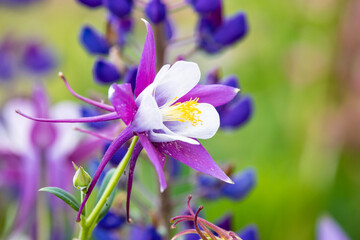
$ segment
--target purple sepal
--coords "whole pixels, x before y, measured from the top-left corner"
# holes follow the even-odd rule
[[[41,43],[37,42],[30,42],[25,45],[24,50],[22,57],[22,63],[25,68],[26,69],[30,72],[34,74],[45,74],[49,72],[55,68],[56,62],[54,55],[50,50],[45,48]]]
[[[244,13],[239,13],[234,16],[233,16],[224,22],[220,28],[218,29],[214,35],[214,39],[216,42],[226,46],[232,45],[233,44],[237,41],[241,39],[247,34],[248,30],[248,26],[246,16]]]
[[[98,59],[95,63],[93,69],[93,73],[95,81],[100,84],[108,84],[116,82],[121,78],[121,75],[115,65],[108,61],[102,59]]]
[[[232,183],[231,179],[225,174],[222,170],[214,161],[209,154],[201,144],[197,145],[187,143],[180,141],[171,141],[173,142],[168,142],[154,143],[159,150],[161,152],[172,157],[177,160],[200,172],[204,173],[229,183]]]
[[[249,194],[256,184],[256,175],[255,171],[251,168],[249,168],[239,173],[232,175],[232,179],[234,182],[234,184],[226,184],[222,187],[221,191],[224,196],[231,199],[235,201],[238,201],[244,198]]]
[[[260,239],[257,226],[253,224],[250,224],[237,233],[239,237],[243,240],[258,240]],[[331,239],[326,239],[329,240]],[[341,239],[336,239],[339,240]]]
[[[233,129],[238,128],[242,126],[249,121],[251,117],[253,114],[254,109],[253,108],[253,101],[251,97],[249,96],[241,96],[240,98],[228,105],[219,108],[218,110],[220,117],[220,127],[224,129]]]
[[[191,99],[199,98],[198,103],[208,103],[214,106],[215,107],[220,106],[227,103],[233,99],[237,94],[238,91],[235,88],[219,84],[214,84],[210,85],[197,85],[184,96],[180,98],[177,102],[182,102],[187,101]]]
[[[145,134],[138,134],[139,138],[140,141],[148,155],[150,160],[154,166],[159,178],[160,187],[160,191],[162,192],[166,189],[167,185],[164,173],[163,168],[165,161],[165,157],[153,144]]]
[[[132,92],[134,92],[136,83],[137,72],[138,68],[137,66],[131,66],[126,72],[124,78],[124,83],[130,83],[132,88]]]
[[[188,1],[193,7],[195,11],[201,14],[204,14],[215,11],[216,10],[219,8],[221,8],[221,0],[188,0]]]
[[[102,5],[102,0],[76,0],[80,3],[90,8],[94,8],[98,7]]]
[[[127,125],[129,125],[133,118],[136,112],[137,108],[136,104],[133,97],[131,85],[128,83],[124,83],[126,84],[113,84],[110,89],[111,89],[111,93],[109,95],[109,99],[116,111],[119,116],[124,122]]]
[[[335,221],[335,220],[328,216],[324,216],[319,219],[319,220],[317,224],[316,233],[317,235],[316,239],[319,240],[350,240],[350,239],[343,230]]]
[[[77,221],[80,221],[80,217],[84,207],[89,197],[99,178],[105,167],[111,158],[121,146],[133,136],[133,132],[131,127],[126,127],[112,143],[109,147],[107,151],[104,155],[102,160],[98,168],[97,169],[88,189],[88,192],[87,192],[83,201],[81,204],[77,217]]]
[[[81,43],[83,46],[89,53],[94,54],[98,54],[105,55],[109,53],[110,46],[105,37],[92,27],[87,25],[86,25],[82,27],[79,38]]]
[[[152,83],[156,75],[156,69],[155,65],[156,61],[156,57],[155,44],[154,37],[151,25],[147,22],[145,20],[145,22],[147,29],[147,34],[141,58],[139,63],[136,81],[135,96],[137,97],[146,87]]]
[[[141,152],[143,148],[140,142],[137,142],[134,148],[130,161],[129,173],[128,177],[127,188],[126,207],[126,218],[129,223],[130,221],[130,200],[133,182],[134,172],[136,164],[138,157]]]
[[[150,20],[152,23],[157,24],[163,22],[166,18],[167,13],[166,6],[161,0],[150,0],[146,6],[145,11],[146,15]]]
[[[133,0],[120,0],[122,1],[116,0],[103,0],[103,3],[104,5],[110,12],[118,17],[122,18],[128,15],[131,11],[133,7]]]

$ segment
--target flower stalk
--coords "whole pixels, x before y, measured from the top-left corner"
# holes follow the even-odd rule
[[[83,217],[80,223],[81,228],[79,236],[79,240],[86,240],[90,237],[92,232],[95,227],[102,208],[103,208],[108,198],[111,194],[117,185],[130,159],[136,143],[138,141],[138,137],[134,136],[131,144],[126,154],[115,170],[114,174],[100,199],[91,212],[88,217]]]

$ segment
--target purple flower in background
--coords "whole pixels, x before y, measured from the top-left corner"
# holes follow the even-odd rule
[[[9,35],[5,36],[0,44],[0,80],[11,80],[15,78],[21,74],[19,73],[29,74],[33,76],[40,77],[47,74],[53,70],[56,66],[57,61],[56,60],[53,52],[41,42],[36,40],[21,40],[17,39]]]
[[[110,113],[94,117],[71,119],[61,119],[57,120],[42,118],[33,118],[18,112],[25,117],[38,121],[47,122],[97,122],[121,119],[127,126],[116,138],[109,147],[92,180],[79,212],[81,212],[101,173],[115,152],[127,141],[135,135],[139,137],[139,141],[135,146],[130,162],[128,186],[128,198],[130,198],[134,170],[137,158],[144,147],[158,175],[161,192],[167,187],[163,169],[166,154],[196,170],[210,175],[226,182],[232,183],[231,179],[221,170],[204,148],[195,138],[207,139],[212,137],[218,129],[220,124],[218,114],[215,108],[232,100],[239,90],[235,88],[223,85],[198,85],[200,78],[200,72],[196,63],[180,61],[171,66],[165,64],[156,76],[155,63],[155,45],[153,33],[150,24],[146,22],[148,31],[142,56],[138,67],[135,90],[133,94],[131,84],[113,84],[109,90],[109,99],[113,106],[108,105],[94,101],[78,95],[68,85],[65,78],[61,75],[71,93],[82,100],[110,112]],[[81,215],[78,214],[78,221]]]
[[[335,221],[334,219],[329,216],[323,216],[318,220],[317,227],[317,235],[316,239],[319,240],[350,240],[350,239],[343,230]]]
[[[102,59],[98,59],[95,63],[94,65],[93,72],[94,77],[96,82],[100,84],[108,84],[116,82],[120,80],[121,76],[120,72],[118,70],[115,65],[108,61]]]
[[[210,178],[209,176],[205,175],[199,175],[197,178],[197,188],[198,186],[197,192],[199,196],[205,198],[209,200],[214,200],[223,197],[236,201],[239,201],[246,197],[253,189],[256,183],[256,174],[253,168],[249,168],[234,174],[230,174],[231,179],[233,180],[234,184],[226,184],[214,178]]]
[[[247,95],[238,94],[232,101],[217,108],[217,110],[220,116],[220,127],[223,129],[228,129],[230,130],[239,128],[246,124],[251,118],[253,114],[254,108],[254,104],[251,96]],[[232,87],[236,88],[240,88],[237,77],[232,75],[226,77],[221,80],[219,78],[219,71],[216,69],[211,72],[206,76],[205,83],[208,84],[221,84]]]
[[[3,109],[1,117],[0,128],[0,158],[4,164],[0,176],[0,182],[7,184],[11,182],[19,190],[20,200],[14,227],[14,231],[20,231],[26,227],[33,228],[37,221],[27,221],[31,218],[35,218],[36,211],[37,191],[39,188],[47,185],[56,186],[65,189],[73,188],[71,180],[74,173],[72,162],[78,163],[86,158],[102,145],[102,141],[95,138],[89,138],[83,139],[80,134],[67,126],[36,122],[28,122],[14,113],[14,109],[21,108],[34,115],[40,117],[57,117],[60,115],[75,115],[79,114],[79,109],[76,105],[69,103],[59,103],[50,109],[46,95],[41,87],[36,87],[31,99],[17,98],[10,100]],[[62,205],[57,205],[59,202],[53,200],[51,206],[53,212],[53,216],[61,216],[58,211],[62,211]],[[54,221],[54,229],[62,228],[60,222]]]
[[[94,54],[103,54],[105,55],[109,53],[110,45],[105,37],[92,27],[87,25],[86,25],[81,28],[79,39],[81,43],[83,46],[89,53]]]
[[[200,0],[191,0],[193,7],[199,12],[198,31],[198,47],[208,53],[216,53],[227,47],[232,45],[240,40],[247,34],[248,30],[248,26],[245,14],[241,12],[237,13],[229,18],[223,20],[222,9],[222,4],[220,0],[211,0],[215,3],[212,6],[208,1]]]
[[[147,4],[145,9],[145,13],[146,15],[150,20],[153,24],[157,24],[162,22],[166,20],[167,11],[166,9],[166,5],[160,0],[150,0]]]

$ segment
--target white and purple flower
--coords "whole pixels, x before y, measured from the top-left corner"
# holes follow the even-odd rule
[[[81,212],[99,177],[105,166],[118,149],[127,141],[135,135],[140,138],[134,149],[130,162],[130,168],[128,186],[128,198],[130,198],[134,168],[138,157],[142,149],[145,149],[159,177],[161,192],[167,187],[163,169],[166,154],[198,171],[210,175],[226,182],[232,183],[231,179],[223,172],[196,138],[207,139],[213,137],[220,125],[219,116],[215,108],[232,100],[240,89],[219,84],[209,85],[198,85],[200,78],[200,71],[196,63],[180,61],[172,65],[164,65],[156,75],[155,60],[155,43],[151,25],[145,21],[148,31],[136,78],[136,85],[133,93],[131,83],[113,84],[109,90],[109,100],[113,106],[97,102],[79,95],[71,89],[63,75],[60,74],[70,92],[79,99],[110,112],[101,116],[73,119],[64,119],[58,120],[28,117],[22,113],[18,113],[36,121],[51,122],[95,122],[121,119],[127,126],[113,141],[106,152],[93,178],[79,212]],[[126,208],[129,208],[129,200]],[[80,220],[80,213],[77,218]]]

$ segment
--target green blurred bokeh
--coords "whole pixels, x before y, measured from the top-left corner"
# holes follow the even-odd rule
[[[235,132],[220,132],[213,139],[202,142],[216,160],[231,160],[239,170],[252,165],[258,173],[258,183],[255,189],[244,201],[237,203],[226,200],[204,203],[206,213],[210,220],[214,220],[223,214],[224,209],[235,214],[235,225],[239,229],[249,223],[257,223],[262,239],[314,239],[317,218],[327,212],[336,219],[352,239],[360,239],[360,232],[357,225],[360,221],[360,158],[358,152],[347,150],[335,144],[330,146],[326,144],[328,135],[324,127],[328,110],[337,105],[336,85],[338,80],[334,76],[334,68],[340,22],[344,11],[345,2],[335,0],[293,1],[279,0],[275,2],[263,0],[255,1],[225,1],[225,13],[231,14],[241,9],[248,14],[250,25],[250,33],[246,39],[232,48],[210,60],[204,55],[195,56],[193,60],[199,62],[203,73],[211,66],[221,66],[224,75],[235,74],[240,78],[242,91],[253,96],[255,103],[255,113],[250,123]],[[66,75],[71,85],[80,93],[89,95],[99,90],[106,97],[107,87],[99,87],[93,81],[91,72],[94,58],[88,55],[78,43],[79,28],[86,22],[103,29],[105,14],[102,10],[90,11],[72,1],[52,0],[29,8],[12,10],[0,8],[0,35],[10,32],[18,36],[41,36],[45,42],[51,44],[58,55],[60,63],[58,69]],[[73,99],[55,73],[45,81],[52,100]],[[25,79],[16,86],[16,92],[29,92],[30,82]],[[2,101],[12,94],[3,87],[0,91]],[[178,14],[174,17],[184,14],[191,15],[191,9]],[[190,29],[189,23],[181,23]],[[140,30],[138,36],[143,36]]]

